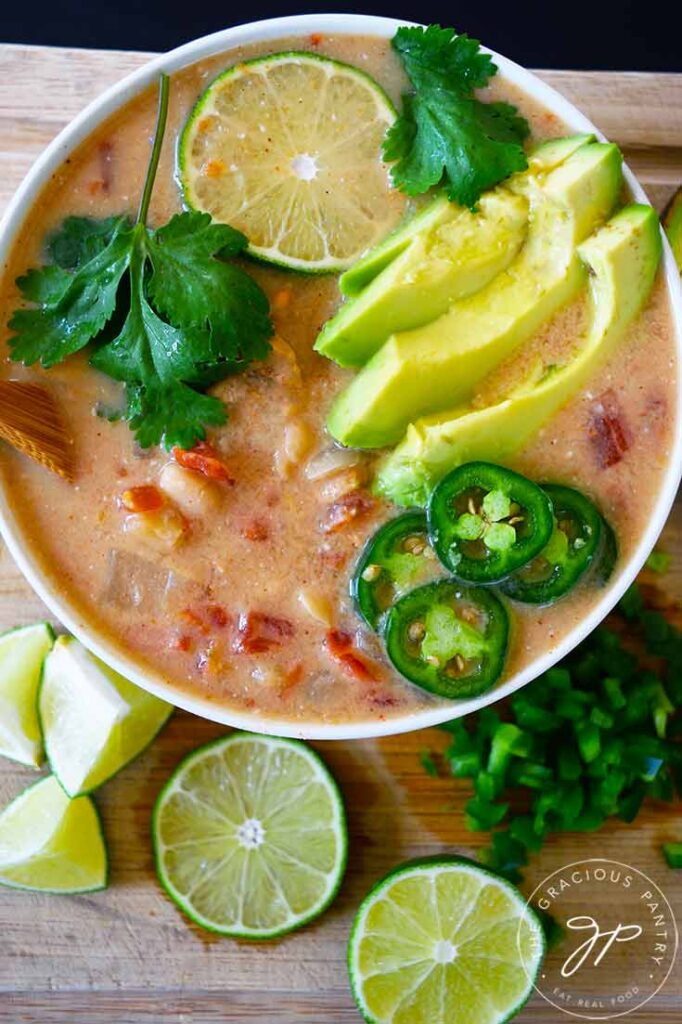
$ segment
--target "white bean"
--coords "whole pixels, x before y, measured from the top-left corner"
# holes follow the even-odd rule
[[[186,469],[174,462],[169,462],[162,468],[159,479],[159,485],[169,498],[184,512],[189,516],[201,516],[213,509],[218,505],[220,497],[219,491],[215,484],[208,480],[199,473]]]

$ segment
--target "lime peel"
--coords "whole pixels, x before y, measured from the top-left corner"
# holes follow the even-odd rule
[[[52,770],[67,794],[74,797],[90,792],[104,783],[146,748],[158,733],[172,712],[172,706],[136,686],[107,666],[88,651],[74,637],[60,636],[46,659],[38,700],[39,717],[46,751]]]
[[[106,887],[108,872],[107,853],[98,812],[92,800],[85,795],[71,800],[65,793],[54,776],[48,776],[27,788],[0,813],[0,884],[15,888],[57,893],[78,893],[98,890]]]
[[[321,273],[344,271],[394,227],[406,202],[391,186],[387,168],[381,158],[381,144],[387,128],[395,122],[396,110],[381,86],[361,69],[321,55],[302,51],[287,51],[236,64],[213,81],[198,100],[184,128],[179,143],[179,174],[186,204],[242,231],[248,239],[250,256],[294,270]]]
[[[232,937],[261,940],[275,938],[301,927],[323,912],[338,893],[347,861],[347,832],[344,807],[338,787],[316,752],[298,741],[238,732],[203,746],[183,760],[159,794],[154,810],[152,830],[156,867],[160,883],[177,906],[200,927]]]
[[[37,696],[44,660],[54,643],[54,633],[49,623],[41,622],[12,630],[0,636],[0,754],[32,767],[39,767],[43,759],[43,746],[36,709]]]
[[[433,857],[402,864],[378,883],[363,901],[354,921],[348,945],[348,965],[351,988],[359,1010],[368,1024],[454,1024],[459,1021],[502,1024],[514,1017],[531,995],[545,952],[545,937],[539,917],[510,883],[469,859],[457,857]],[[490,958],[495,959],[495,971],[490,971]]]

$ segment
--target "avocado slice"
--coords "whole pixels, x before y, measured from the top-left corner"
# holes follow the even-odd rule
[[[621,155],[615,144],[585,144],[539,184],[533,176],[518,176],[514,186],[530,198],[530,226],[527,240],[516,259],[486,287],[451,305],[449,312],[426,326],[392,335],[337,398],[329,414],[327,426],[333,437],[345,445],[371,449],[395,443],[403,436],[408,424],[418,417],[452,407],[469,399],[479,381],[540,327],[542,323],[578,294],[587,277],[575,247],[609,216],[621,188]]]
[[[672,251],[681,274],[682,274],[682,187],[674,195],[666,208],[663,217],[663,224],[665,228]]]
[[[423,208],[341,276],[339,282],[340,291],[349,299],[324,326],[315,343],[316,350],[344,366],[362,366],[392,333],[422,326],[445,313],[452,302],[479,290],[509,265],[526,239],[528,202],[525,196],[500,187],[482,198],[476,213],[452,204],[443,193]],[[536,175],[550,173],[595,136],[576,135],[539,144],[529,155],[529,172]]]
[[[383,462],[376,481],[376,490],[398,504],[411,506],[425,504],[431,489],[442,476],[460,464],[472,460],[500,461],[517,451],[547,419],[585,386],[591,376],[612,353],[627,327],[639,313],[651,291],[662,252],[660,229],[655,211],[649,206],[634,204],[621,210],[600,230],[577,248],[579,257],[588,269],[592,309],[590,325],[576,355],[569,363],[552,371],[538,383],[528,382],[503,402],[481,410],[466,408],[424,418],[409,426],[405,439]]]
[[[450,218],[452,209],[457,209],[447,198],[443,191],[434,199],[410,214],[382,241],[356,262],[339,277],[339,288],[343,296],[350,298],[357,296],[395,259],[405,251],[419,234],[432,230]]]
[[[482,196],[477,213],[461,207],[440,199],[425,209],[431,216],[425,228],[426,218],[419,215],[417,229],[408,245],[355,299],[342,305],[336,315],[324,325],[314,349],[344,366],[364,365],[391,334],[427,324],[446,313],[452,302],[475,292],[486,285],[512,262],[526,239],[528,224],[528,201],[525,196],[500,188]]]
[[[534,174],[545,174],[555,169],[567,161],[577,150],[590,143],[596,142],[596,137],[592,134],[585,133],[551,139],[539,144],[528,153],[528,167],[530,172]]]
[[[339,287],[343,296],[352,297],[357,295],[391,262],[405,250],[417,234],[445,221],[457,207],[449,202],[443,193],[415,213],[411,214],[383,241],[373,248],[340,276]],[[593,134],[577,134],[571,136],[554,139],[538,144],[528,155],[529,169],[534,174],[550,172],[564,162],[585,144],[596,141]]]

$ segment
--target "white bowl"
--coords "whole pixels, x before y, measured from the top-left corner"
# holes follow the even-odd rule
[[[493,690],[480,697],[391,719],[336,725],[312,722],[287,722],[253,713],[241,713],[176,689],[173,685],[148,677],[144,671],[86,621],[59,590],[58,582],[45,573],[21,533],[6,486],[0,484],[0,529],[8,547],[27,580],[58,619],[90,649],[112,667],[142,687],[195,714],[239,728],[281,735],[320,739],[354,739],[392,734],[425,728],[469,713],[507,696],[547,670],[594,630],[632,583],[654,545],[670,511],[682,474],[682,392],[678,378],[675,430],[669,462],[652,517],[636,549],[590,613],[560,643]],[[206,36],[158,57],[105,92],[66,127],[38,159],[17,192],[0,223],[0,263],[4,262],[24,217],[55,170],[98,125],[152,83],[162,71],[172,72],[201,59],[236,47],[315,32],[338,35],[367,34],[390,39],[402,22],[387,18],[348,14],[324,14],[291,16],[242,25]],[[599,133],[592,123],[561,95],[524,68],[490,50],[503,76],[560,118],[572,131]],[[682,354],[682,298],[678,272],[669,245],[665,242],[664,268],[673,312],[678,363]],[[647,202],[646,195],[627,166],[624,176],[636,200]]]

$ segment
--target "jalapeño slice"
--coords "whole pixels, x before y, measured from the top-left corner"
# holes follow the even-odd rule
[[[457,578],[471,583],[490,584],[503,580],[535,557],[547,544],[552,534],[553,522],[551,502],[541,488],[526,478],[504,467],[482,462],[470,462],[459,467],[443,478],[432,493],[428,508],[428,518],[431,541],[440,560]]]
[[[440,567],[429,540],[425,513],[418,511],[412,511],[389,520],[369,539],[360,556],[351,583],[351,594],[359,613],[372,628],[376,629],[382,616],[400,595],[432,578]]]
[[[384,627],[384,638],[387,654],[395,669],[411,682],[435,694],[448,698],[461,698],[477,696],[487,690],[497,681],[504,667],[508,643],[509,621],[505,607],[491,590],[465,586],[454,579],[436,581],[411,591],[399,599],[387,614]]]
[[[609,577],[616,560],[616,543],[614,534],[593,503],[581,493],[566,486],[547,484],[542,487],[553,504],[555,521],[553,533],[548,543],[538,556],[501,584],[500,589],[508,596],[517,601],[534,604],[552,604],[570,591],[591,565],[595,565],[602,583]]]

